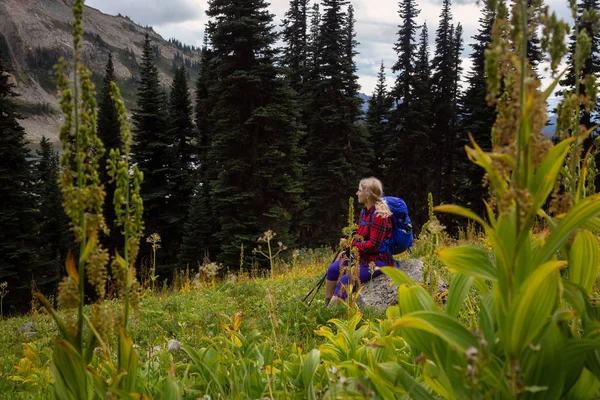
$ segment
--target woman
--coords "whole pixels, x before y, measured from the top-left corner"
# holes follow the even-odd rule
[[[382,182],[371,176],[360,181],[357,193],[358,202],[364,205],[360,219],[357,233],[364,240],[354,240],[351,245],[359,250],[359,275],[361,284],[381,274],[379,268],[374,270],[369,268],[369,264],[374,263],[378,267],[393,265],[393,257],[382,242],[391,237],[392,231],[391,212],[386,202],[382,199],[383,193]],[[331,264],[328,269],[326,279],[326,303],[340,299],[345,299],[347,295],[342,285],[348,285],[350,278],[349,272],[339,279],[340,271],[340,264],[344,261],[338,260]]]

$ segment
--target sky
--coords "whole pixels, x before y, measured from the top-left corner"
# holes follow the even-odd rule
[[[387,84],[392,85],[395,77],[390,68],[396,60],[396,54],[393,47],[397,39],[398,26],[401,22],[398,12],[398,0],[352,0],[355,10],[357,40],[360,44],[357,49],[358,54],[355,59],[357,65],[361,92],[370,95],[375,87],[380,64],[383,60],[386,69]],[[205,13],[208,0],[85,0],[86,5],[96,8],[105,13],[115,15],[119,13],[129,17],[138,24],[152,26],[164,39],[175,38],[186,44],[198,46],[202,44],[204,26],[208,19]],[[463,70],[468,73],[471,65],[469,58],[471,51],[470,44],[479,27],[481,1],[471,0],[454,0],[452,6],[453,22],[462,24],[464,33]],[[416,0],[421,12],[417,19],[419,24],[426,22],[429,30],[430,50],[434,49],[434,40],[442,5],[442,0]],[[567,0],[545,0],[545,4],[561,18],[571,23]],[[281,25],[281,21],[289,6],[289,0],[271,0],[270,11],[275,14],[274,25]],[[549,79],[544,79],[544,86],[549,84]]]

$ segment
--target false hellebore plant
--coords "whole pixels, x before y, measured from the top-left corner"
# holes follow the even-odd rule
[[[90,71],[82,64],[79,54],[83,32],[83,0],[75,0],[73,7],[73,64],[70,70],[62,58],[55,69],[60,97],[60,105],[65,117],[65,122],[60,132],[63,151],[61,162],[62,168],[59,182],[64,199],[63,204],[79,247],[78,261],[70,253],[66,262],[67,275],[59,285],[58,305],[66,312],[61,317],[41,294],[36,295],[56,322],[62,337],[56,340],[51,363],[51,369],[56,397],[62,399],[84,399],[114,397],[132,397],[134,391],[137,372],[137,355],[126,331],[131,307],[137,306],[139,289],[134,267],[143,228],[140,189],[142,175],[136,167],[130,168],[130,134],[125,107],[116,85],[112,84],[112,96],[119,114],[122,145],[121,150],[111,150],[108,166],[109,174],[116,183],[114,202],[117,221],[124,235],[124,249],[122,255],[117,252],[112,258],[112,273],[120,295],[124,298],[122,311],[114,313],[108,305],[102,304],[108,274],[106,266],[111,258],[99,242],[99,232],[108,233],[102,212],[105,193],[99,177],[99,161],[105,152],[101,141],[97,135],[95,93]],[[93,305],[89,317],[84,311],[84,289],[86,280],[95,290],[99,301]],[[109,342],[114,332],[117,339],[117,357],[111,357]],[[72,76],[72,83],[66,76],[67,70]],[[75,316],[68,312],[76,308]]]
[[[439,206],[435,210],[469,218],[482,226],[491,243],[491,252],[469,244],[439,250],[439,256],[453,274],[445,311],[441,311],[423,288],[415,284],[400,271],[387,268],[386,272],[399,286],[399,305],[388,310],[388,315],[396,320],[391,328],[409,343],[420,364],[425,385],[443,398],[495,398],[578,399],[595,398],[600,386],[600,314],[598,304],[592,305],[590,295],[599,272],[600,250],[597,233],[600,229],[600,194],[592,194],[587,176],[597,174],[589,153],[581,160],[583,140],[592,132],[579,125],[580,104],[588,109],[596,103],[595,90],[588,90],[585,96],[568,92],[559,109],[557,136],[561,139],[555,146],[541,132],[546,120],[546,102],[564,72],[559,74],[557,68],[567,51],[564,41],[569,28],[537,0],[529,9],[525,0],[516,1],[510,14],[503,1],[487,0],[497,16],[490,45],[486,53],[486,73],[488,77],[488,103],[496,105],[498,116],[492,135],[493,149],[485,152],[474,141],[466,150],[471,161],[485,169],[490,192],[485,219],[462,207],[450,205]],[[540,91],[540,84],[527,60],[528,18],[540,24],[543,32],[542,47],[548,58],[554,81],[544,92]],[[466,296],[473,286],[480,296],[478,326],[473,331],[456,318]],[[577,39],[576,66],[581,70],[582,60],[590,54],[590,39],[583,29]],[[542,219],[548,228],[541,233],[534,233],[533,228]],[[594,77],[584,77],[582,84],[594,89]],[[598,16],[593,12],[583,16],[597,22]]]

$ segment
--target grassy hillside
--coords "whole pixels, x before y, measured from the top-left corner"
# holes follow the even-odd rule
[[[172,362],[181,378],[184,371],[177,368],[190,360],[184,351],[169,352],[169,341],[174,340],[197,349],[219,342],[227,331],[222,324],[230,326],[238,314],[240,319],[239,331],[245,336],[254,330],[261,333],[258,343],[268,345],[277,364],[287,360],[292,356],[318,347],[324,340],[314,332],[332,318],[346,316],[346,310],[342,307],[323,308],[323,288],[311,307],[307,308],[301,300],[321,277],[332,256],[328,250],[302,251],[295,259],[295,266],[279,262],[275,279],[252,276],[248,273],[226,275],[224,279],[213,282],[207,278],[194,279],[193,272],[183,272],[173,286],[153,294],[146,286],[139,313],[135,316],[131,331],[140,356],[140,378],[138,391],[153,392]],[[0,334],[0,393],[7,398],[53,398],[50,385],[49,362],[53,340],[58,334],[55,323],[37,305],[29,316],[2,320]],[[366,310],[365,321],[385,317],[373,310]],[[182,379],[178,384],[184,389],[190,380]],[[117,308],[118,302],[109,302],[110,307]],[[35,333],[27,333],[31,322]]]

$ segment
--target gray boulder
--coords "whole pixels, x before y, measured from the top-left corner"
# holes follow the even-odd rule
[[[371,281],[365,282],[357,300],[358,307],[373,307],[378,309],[384,311],[389,307],[398,303],[398,288],[387,275],[381,274]],[[423,283],[423,261],[416,259],[400,260],[400,269],[409,277],[417,283]],[[440,279],[438,282],[438,291],[442,292],[448,289],[448,285]]]
[[[24,323],[20,328],[21,333],[25,336],[28,337],[35,336],[37,333],[34,322],[33,321],[29,321],[29,322]]]

